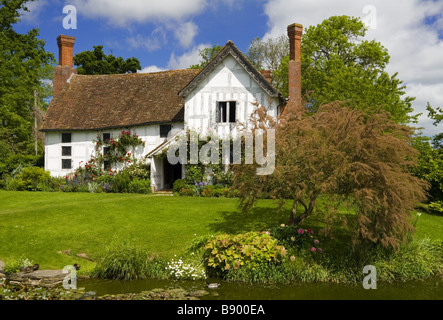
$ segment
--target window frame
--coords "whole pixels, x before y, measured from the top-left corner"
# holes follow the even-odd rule
[[[217,101],[216,118],[216,123],[219,124],[232,124],[237,122],[237,101],[229,100],[231,101]],[[232,113],[234,114],[232,117]]]

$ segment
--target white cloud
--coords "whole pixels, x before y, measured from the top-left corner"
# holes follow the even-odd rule
[[[25,8],[26,6],[28,10],[29,11],[19,10],[20,17],[22,21],[29,24],[34,24],[38,23],[40,19],[40,15],[44,9],[48,4],[48,0],[40,0],[33,2],[29,2],[25,4]]]
[[[143,36],[139,34],[132,35],[126,39],[128,44],[131,49],[136,48],[144,47],[149,52],[157,50],[167,43],[166,34],[165,30],[161,27],[158,27],[153,30],[149,36]]]
[[[211,46],[207,44],[201,44],[197,46],[195,46],[190,50],[186,52],[182,55],[177,57],[174,53],[171,54],[170,59],[168,64],[168,68],[173,69],[185,69],[194,64],[198,64],[200,60],[200,50],[202,50],[206,48],[210,48]]]
[[[163,68],[153,65],[145,67],[141,70],[138,71],[138,73],[151,73],[164,71],[168,70]]]
[[[175,37],[183,48],[189,48],[192,44],[196,35],[198,34],[198,27],[195,23],[191,22],[183,22],[185,23],[180,23],[171,25],[170,28],[172,28]]]
[[[293,22],[303,24],[305,28],[320,23],[332,15],[347,15],[356,17],[367,18],[367,14],[362,11],[369,4],[376,8],[376,29],[369,29],[366,38],[370,40],[375,39],[388,49],[391,59],[387,71],[391,74],[398,72],[398,78],[402,80],[407,87],[406,94],[418,98],[412,103],[416,113],[422,113],[427,116],[426,106],[427,100],[434,106],[443,106],[443,98],[440,94],[443,90],[443,40],[439,38],[439,33],[442,34],[443,26],[443,1],[430,1],[408,0],[401,1],[383,0],[373,0],[370,4],[367,0],[338,0],[334,1],[326,0],[297,0],[268,0],[264,7],[268,20],[269,31],[264,38],[286,34],[286,27]],[[422,117],[419,124],[425,127],[424,133],[430,135],[442,131],[442,127],[434,127],[429,119]],[[431,17],[433,21],[432,25],[426,24],[425,20]]]
[[[206,8],[206,0],[160,0],[124,0],[72,0],[73,3],[81,14],[88,17],[101,17],[107,19],[111,24],[122,25],[138,22],[160,22],[164,20],[181,20],[193,15],[200,13]]]

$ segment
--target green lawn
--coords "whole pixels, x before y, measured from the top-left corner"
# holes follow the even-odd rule
[[[219,233],[237,233],[255,230],[264,230],[277,223],[284,223],[288,221],[290,204],[279,213],[276,209],[275,202],[270,200],[261,200],[249,215],[245,216],[238,211],[236,199],[215,198],[179,197],[127,194],[112,194],[20,192],[0,191],[0,260],[16,259],[24,256],[40,264],[42,269],[59,269],[69,264],[80,263],[84,271],[92,270],[94,263],[76,257],[76,253],[85,253],[92,258],[103,252],[104,248],[114,240],[125,240],[134,242],[154,253],[166,257],[182,254],[196,236]],[[416,237],[422,238],[427,236],[433,239],[443,239],[443,217],[424,213],[418,221]],[[311,227],[319,226],[318,221],[314,218],[306,223]],[[72,250],[70,255],[57,253],[68,249]]]
[[[219,233],[238,233],[253,230],[264,230],[276,223],[287,222],[289,212],[275,213],[275,202],[268,200],[259,202],[257,207],[250,215],[245,216],[238,211],[236,199],[217,198],[178,197],[128,194],[51,193],[34,192],[14,192],[0,191],[0,261],[24,256],[40,264],[43,269],[59,269],[68,264],[79,263],[87,269],[94,265],[74,256],[78,253],[85,253],[91,258],[102,252],[105,247],[114,240],[126,240],[137,243],[154,253],[167,257],[183,253],[189,245],[191,240],[197,236]],[[58,253],[67,249],[71,250],[73,257]]]

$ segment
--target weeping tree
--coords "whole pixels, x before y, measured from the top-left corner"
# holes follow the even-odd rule
[[[240,206],[245,213],[252,207],[259,196],[265,192],[272,198],[279,200],[280,207],[287,201],[292,201],[292,209],[288,222],[297,225],[313,214],[322,214],[331,227],[338,218],[353,231],[354,242],[369,241],[387,247],[397,248],[413,230],[410,220],[415,205],[426,198],[426,183],[410,174],[410,167],[416,163],[417,150],[410,145],[412,129],[392,121],[387,113],[382,112],[369,115],[360,110],[344,107],[339,101],[320,107],[316,113],[287,119],[282,119],[277,123],[268,121],[265,107],[258,108],[252,120],[254,130],[260,130],[265,122],[276,129],[275,138],[276,160],[273,175],[256,175],[257,165],[234,165],[234,186],[239,190]]]

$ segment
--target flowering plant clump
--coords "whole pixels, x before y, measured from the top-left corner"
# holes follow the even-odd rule
[[[300,250],[308,250],[314,253],[315,252],[321,253],[322,249],[319,247],[320,241],[314,237],[314,231],[310,229],[305,229],[298,227],[294,225],[288,225],[282,224],[274,227],[270,229],[269,233],[274,237],[282,244],[288,247],[293,248]]]
[[[253,270],[263,263],[272,263],[276,264],[280,263],[287,253],[284,246],[278,245],[277,240],[273,238],[266,232],[251,232],[234,236],[225,234],[211,238],[204,247],[204,258],[207,266],[223,272],[232,269],[238,269],[243,266]]]
[[[171,277],[177,280],[189,280],[206,279],[206,273],[203,264],[194,262],[184,262],[181,257],[178,260],[174,259],[167,263],[167,267],[166,268],[169,273]]]
[[[134,150],[140,146],[144,147],[145,143],[138,135],[132,134],[128,131],[122,131],[118,139],[111,138],[104,142],[100,134],[97,135],[97,140],[95,140],[96,146],[96,156],[90,159],[92,162],[96,163],[101,167],[105,161],[110,167],[114,166],[119,163],[123,164],[132,163],[136,160],[135,159]],[[102,151],[102,147],[107,148]]]

